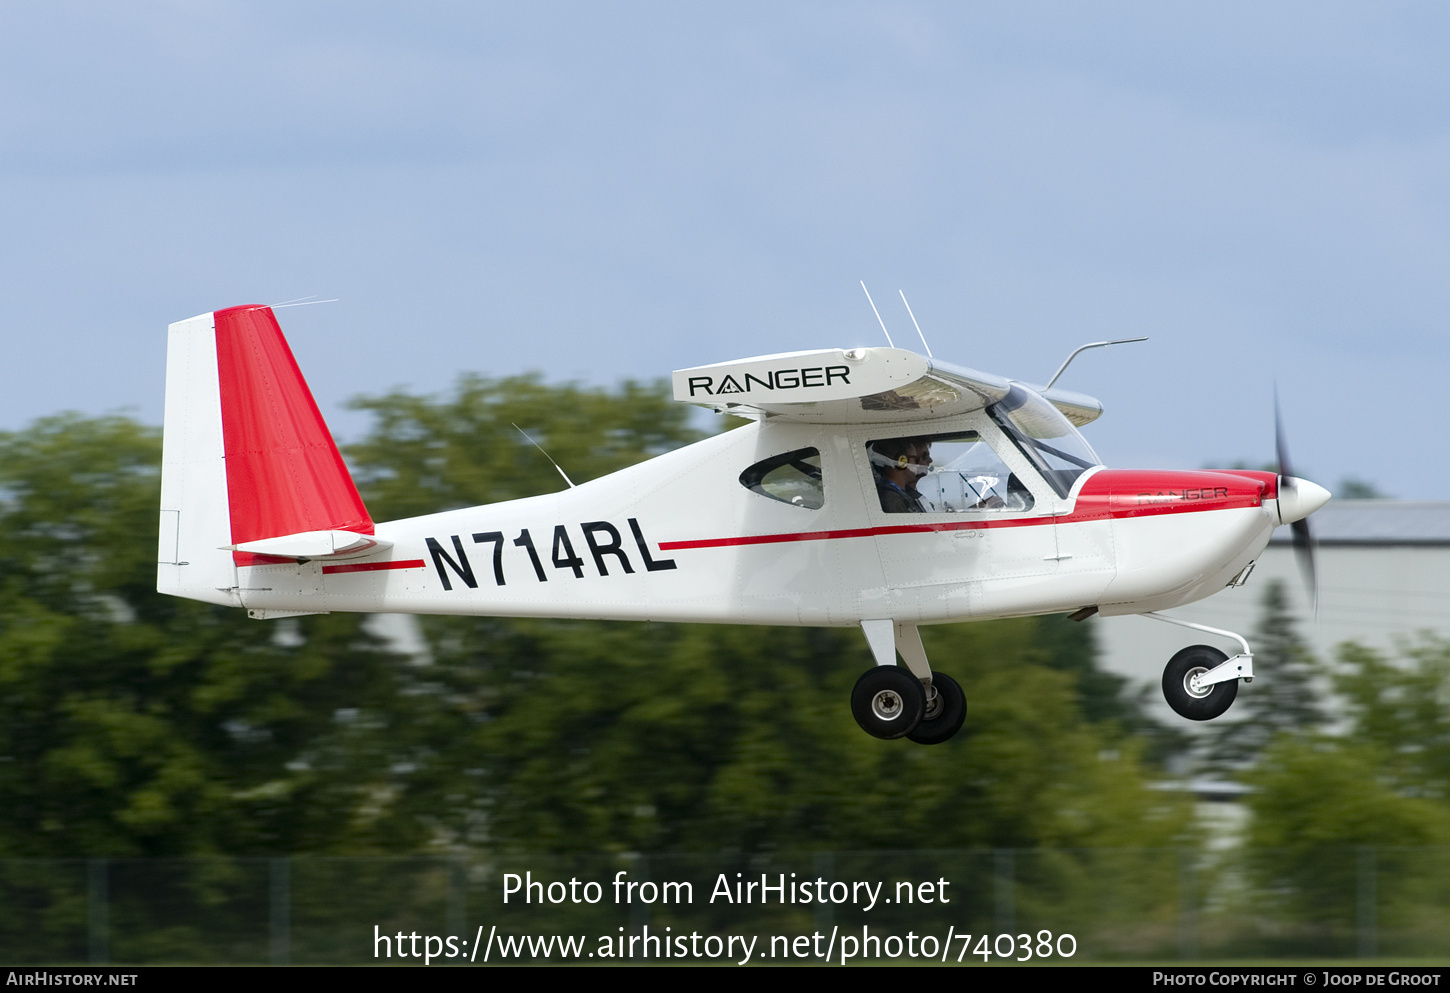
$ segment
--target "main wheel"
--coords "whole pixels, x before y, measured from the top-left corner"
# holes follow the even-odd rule
[[[877,666],[863,674],[858,680],[851,694],[851,710],[858,724],[869,734],[882,739],[896,739],[910,734],[918,725],[925,709],[926,697],[920,681],[906,671],[895,666]]]
[[[927,703],[922,719],[908,737],[914,742],[931,745],[945,742],[955,735],[963,725],[967,708],[965,696],[959,684],[952,677],[934,671],[932,685],[936,692],[928,695]]]
[[[1236,679],[1197,689],[1191,685],[1193,677],[1207,672],[1228,659],[1226,654],[1211,646],[1196,645],[1183,649],[1173,656],[1165,668],[1162,681],[1164,695],[1170,707],[1183,718],[1199,721],[1211,720],[1223,714],[1236,698],[1238,683]]]

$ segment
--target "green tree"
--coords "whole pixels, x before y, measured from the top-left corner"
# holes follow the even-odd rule
[[[1256,847],[1314,853],[1321,849],[1367,845],[1400,846],[1450,844],[1450,806],[1396,788],[1385,772],[1388,757],[1381,749],[1361,741],[1321,737],[1283,737],[1275,742],[1245,779],[1255,790],[1248,801],[1254,816],[1247,840]]]
[[[1279,735],[1311,732],[1326,720],[1316,684],[1320,668],[1297,630],[1297,621],[1290,610],[1285,584],[1279,579],[1267,584],[1261,603],[1261,614],[1253,635],[1255,683],[1240,694],[1235,704],[1236,721],[1215,726],[1209,749],[1209,761],[1222,767],[1239,768],[1252,763]]]
[[[446,789],[433,809],[452,810],[460,831],[472,826],[474,843],[539,851],[756,851],[786,848],[892,848],[998,846],[1168,845],[1189,835],[1187,805],[1148,787],[1136,740],[1082,720],[1073,676],[1050,667],[1033,619],[928,629],[927,650],[963,683],[971,705],[968,726],[954,741],[932,748],[868,738],[854,724],[845,701],[857,676],[872,663],[856,630],[427,619],[435,661],[428,671],[459,703],[449,727],[437,726],[428,750],[441,765],[430,774]]]
[[[1378,770],[1390,787],[1403,794],[1450,802],[1450,640],[1426,633],[1413,640],[1403,640],[1399,645],[1399,660],[1392,661],[1383,654],[1352,642],[1341,646],[1334,681],[1335,690],[1345,702],[1353,725],[1349,737],[1374,749],[1379,757]]]
[[[574,385],[550,386],[533,375],[498,379],[464,376],[450,397],[436,398],[397,393],[354,400],[352,407],[372,412],[377,420],[367,438],[346,450],[374,520],[390,520],[553,492],[567,485],[545,456],[521,432],[526,432],[576,483],[598,477],[698,439],[702,435],[688,425],[691,409],[672,400],[663,384],[623,383],[617,392]]]
[[[250,621],[243,612],[162,596],[155,592],[160,433],[120,417],[90,419],[69,415],[41,420],[25,431],[0,435],[0,774],[0,854],[11,856],[257,854],[422,843],[418,828],[389,819],[388,772],[371,766],[358,740],[378,738],[344,722],[352,711],[384,714],[393,703],[395,661],[348,615],[317,617],[281,628]]]
[[[1416,847],[1450,843],[1450,641],[1427,635],[1401,645],[1401,659],[1393,661],[1370,649],[1349,642],[1340,648],[1334,678],[1335,689],[1345,704],[1349,726],[1341,736],[1280,734],[1244,778],[1254,791],[1247,799],[1253,816],[1248,841],[1264,852],[1256,867],[1262,881],[1288,898],[1308,920],[1351,922],[1357,858],[1351,848],[1375,847],[1382,913],[1412,916],[1418,872]]]
[[[1450,844],[1450,805],[1396,790],[1384,774],[1386,755],[1379,749],[1361,741],[1284,735],[1269,747],[1245,778],[1254,791],[1247,800],[1253,816],[1248,834],[1250,864],[1264,892],[1277,894],[1300,919],[1348,927],[1354,922],[1362,851],[1373,848],[1378,880],[1377,902],[1382,919],[1405,918],[1406,904],[1415,904],[1423,847]],[[1431,892],[1428,907],[1441,903]]]
[[[1372,482],[1351,476],[1343,479],[1337,488],[1336,494],[1337,498],[1345,500],[1354,499],[1388,499],[1389,495],[1379,490],[1377,486]]]
[[[1159,722],[1149,714],[1147,703],[1158,692],[1156,687],[1144,686],[1137,695],[1129,695],[1130,680],[1100,667],[1095,627],[1090,623],[1071,621],[1067,615],[1047,615],[1036,618],[1035,640],[1043,652],[1043,665],[1071,674],[1075,681],[1077,696],[1083,718],[1095,724],[1108,724],[1140,740],[1145,758],[1153,765],[1161,765],[1172,756],[1187,751],[1193,742],[1188,734]]]

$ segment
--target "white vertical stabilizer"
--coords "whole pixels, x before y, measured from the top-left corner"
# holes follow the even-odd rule
[[[168,341],[157,584],[159,592],[230,606],[238,606],[236,569],[231,552],[222,549],[231,543],[224,442],[213,314],[209,313],[170,325]]]

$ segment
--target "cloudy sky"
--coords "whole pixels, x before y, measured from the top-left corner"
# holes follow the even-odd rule
[[[1039,382],[1080,342],[1148,334],[1152,341],[1083,355],[1062,385],[1101,397],[1108,411],[1088,435],[1111,465],[1181,467],[1272,458],[1273,385],[1277,381],[1297,469],[1329,486],[1356,475],[1401,498],[1450,499],[1450,455],[1443,433],[1450,311],[1450,7],[1427,3],[566,3],[9,2],[0,11],[0,348],[8,378],[0,403],[0,429],[62,410],[127,411],[160,422],[166,323],[220,307],[317,295],[342,302],[278,312],[325,412],[344,440],[366,431],[365,415],[342,409],[347,397],[396,387],[443,393],[463,370],[605,384],[758,353],[883,342],[857,281],[866,280],[900,344],[911,329],[895,293],[904,289],[937,355],[959,364]]]

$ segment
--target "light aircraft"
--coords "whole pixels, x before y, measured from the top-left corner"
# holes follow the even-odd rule
[[[1047,385],[1039,388],[890,346],[798,351],[675,371],[674,399],[747,418],[750,423],[610,475],[546,495],[381,524],[370,517],[269,306],[229,307],[169,326],[157,588],[163,593],[246,609],[257,619],[343,611],[861,627],[877,663],[854,686],[850,707],[861,728],[875,736],[935,744],[951,738],[963,724],[967,701],[957,681],[930,668],[919,633],[920,625],[1067,612],[1075,618],[1140,614],[1201,628],[1157,613],[1242,583],[1278,525],[1296,523],[1295,540],[1309,553],[1306,518],[1330,497],[1324,488],[1289,475],[1280,439],[1280,471],[1147,471],[1106,469],[1077,429],[1103,412],[1094,398]],[[1181,716],[1202,721],[1223,713],[1253,672],[1250,646],[1236,634],[1204,628],[1242,645],[1236,657],[1202,644],[1179,651],[1164,669],[1164,696]]]

